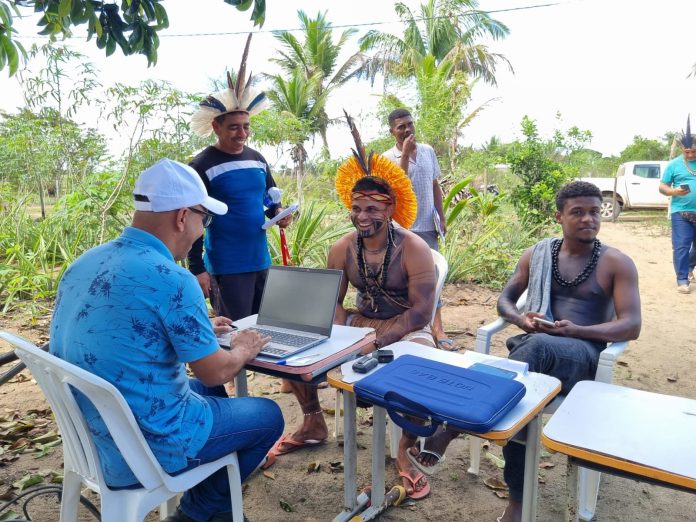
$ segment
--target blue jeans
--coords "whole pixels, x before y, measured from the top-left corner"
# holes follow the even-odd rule
[[[607,346],[603,343],[598,343],[585,340],[555,336],[542,333],[516,335],[508,339],[506,343],[510,352],[509,359],[527,362],[531,371],[553,376],[561,380],[561,393],[566,395],[576,383],[582,380],[593,380],[596,373],[600,352]],[[525,462],[525,447],[521,444],[512,441],[502,448],[505,460],[504,479],[509,488],[510,499],[522,502]]]
[[[688,285],[689,259],[689,252],[696,237],[696,223],[692,223],[684,219],[678,212],[671,213],[672,230],[673,262],[677,280],[677,285]]]
[[[237,451],[242,481],[246,479],[262,460],[276,441],[282,435],[284,424],[281,410],[276,403],[269,399],[249,397],[237,398],[228,398],[223,386],[211,388],[205,387],[199,380],[191,379],[190,384],[192,390],[204,396],[210,405],[213,413],[213,425],[207,442],[194,458],[189,460],[189,466],[185,469],[192,469],[202,464],[216,460],[232,452]],[[213,514],[231,512],[231,503],[228,478],[226,468],[222,468],[196,486],[185,492],[180,503],[180,509],[188,516],[197,522],[206,522]]]

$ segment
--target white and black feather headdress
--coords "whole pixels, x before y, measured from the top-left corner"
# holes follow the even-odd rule
[[[691,133],[690,124],[690,116],[691,115],[687,116],[686,129],[679,134],[677,138],[679,143],[683,149],[693,149],[695,145],[696,139],[696,135]]]

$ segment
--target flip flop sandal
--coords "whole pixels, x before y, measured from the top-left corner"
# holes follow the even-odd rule
[[[413,489],[412,493],[407,493],[407,497],[415,500],[419,500],[424,498],[428,496],[431,490],[430,484],[428,482],[419,490],[416,489],[416,484],[426,476],[422,473],[417,473],[415,477],[411,477],[407,472],[401,471],[397,468],[399,477],[406,478],[411,485]]]
[[[437,343],[437,347],[445,351],[454,352],[456,352],[460,349],[454,343],[454,341],[450,339],[440,339],[436,341]]]
[[[418,461],[417,456],[412,455],[411,451],[407,451],[407,457],[411,462],[415,466],[424,473],[431,476],[438,472],[444,464],[446,457],[434,451],[424,449],[424,440],[420,439],[419,455],[422,454],[430,455],[434,456],[438,461],[432,466],[427,466]]]
[[[274,445],[268,453],[266,462],[263,464],[262,469],[267,469],[274,464],[278,456],[288,454],[304,447],[313,447],[321,445],[325,443],[325,440],[309,439],[302,441],[292,439],[291,435],[283,435]],[[282,444],[287,446],[285,450],[280,449]]]

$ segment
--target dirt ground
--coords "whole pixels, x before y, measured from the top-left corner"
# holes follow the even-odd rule
[[[694,333],[692,320],[696,294],[677,294],[671,259],[671,247],[668,228],[654,224],[621,222],[604,224],[599,238],[606,243],[619,248],[634,259],[640,275],[643,323],[640,339],[631,343],[615,370],[614,382],[638,389],[695,398],[696,348],[692,340]],[[251,521],[329,521],[341,510],[343,499],[343,473],[331,471],[330,463],[342,462],[342,449],[331,436],[326,445],[280,457],[268,475],[258,474],[249,480],[245,489],[245,512]],[[424,500],[392,509],[380,518],[389,521],[494,521],[503,511],[506,502],[483,482],[502,478],[502,472],[492,458],[483,458],[479,477],[467,474],[469,445],[460,437],[450,446],[444,468],[431,480],[432,494]],[[595,518],[601,521],[695,520],[696,496],[604,474]],[[495,318],[496,293],[474,285],[450,285],[445,288],[443,316],[446,329],[462,348],[472,349],[477,327]],[[544,453],[541,460],[546,463],[540,473],[538,521],[549,522],[561,521],[565,500],[565,462],[563,456]],[[41,393],[30,380],[16,381],[0,388],[0,415],[45,407]],[[33,471],[61,468],[62,452],[59,447],[50,455],[38,460],[28,453],[0,468],[0,489],[4,492],[12,482]],[[301,414],[293,396],[278,393],[278,380],[255,374],[250,382],[250,393],[275,399],[282,407],[288,432],[301,421]],[[369,411],[364,411],[359,418],[358,481],[361,486],[369,484],[371,433]],[[47,319],[30,328],[22,327],[16,318],[0,318],[0,328],[16,331],[38,342],[46,339]],[[33,516],[36,521],[53,521],[58,519],[55,505],[39,505]],[[332,389],[321,390],[322,408],[333,411],[334,405]],[[495,340],[493,354],[505,356],[504,333]],[[392,462],[387,462],[387,482],[394,483],[397,477]],[[318,461],[321,465],[319,472],[307,473],[308,464]],[[501,456],[500,448],[490,448],[492,455]],[[80,520],[94,520],[84,513]],[[151,514],[148,520],[158,520],[157,515]]]

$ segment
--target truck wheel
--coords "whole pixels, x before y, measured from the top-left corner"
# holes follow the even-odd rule
[[[621,204],[617,201],[616,207],[614,207],[613,197],[604,197],[602,201],[601,208],[601,219],[604,221],[608,221],[618,217],[622,209]]]

